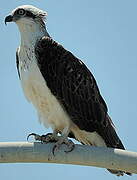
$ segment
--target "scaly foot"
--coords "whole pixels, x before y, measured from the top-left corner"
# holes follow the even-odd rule
[[[34,139],[37,141],[41,141],[41,143],[46,143],[53,142],[57,142],[58,139],[54,136],[53,135],[52,133],[49,133],[45,135],[41,135],[41,136],[37,134],[33,133],[29,134],[27,137],[27,142],[30,136],[34,136]]]
[[[67,153],[72,151],[74,149],[75,145],[73,142],[74,141],[69,140],[67,137],[59,136],[58,135],[59,138],[57,142],[55,144],[52,150],[53,156],[55,154],[55,150],[56,152],[60,147],[62,144],[68,145],[67,146],[68,149],[65,151]]]
[[[68,145],[67,146],[68,149],[65,151],[67,153],[72,151],[74,149],[75,145],[73,142],[74,141],[69,140],[67,137],[61,136],[55,136],[54,133],[49,133],[45,135],[41,135],[41,136],[37,134],[33,133],[32,133],[27,136],[27,140],[28,140],[30,136],[34,136],[34,137],[36,141],[41,141],[39,142],[44,143],[55,142],[55,146],[54,144],[52,151],[53,155],[55,155],[55,151],[57,151],[60,147],[62,144]]]

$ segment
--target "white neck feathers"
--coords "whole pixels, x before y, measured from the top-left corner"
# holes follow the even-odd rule
[[[25,46],[29,48],[30,46],[33,47],[35,46],[36,41],[45,35],[47,35],[48,34],[45,27],[44,27],[38,23],[29,20],[27,23],[25,20],[25,23],[21,22],[18,22],[17,24],[21,34],[21,46]]]

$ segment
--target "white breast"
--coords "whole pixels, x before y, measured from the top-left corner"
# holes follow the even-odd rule
[[[57,130],[62,131],[65,129],[67,129],[71,130],[74,134],[77,140],[78,140],[84,144],[99,146],[105,146],[105,143],[101,136],[99,135],[95,132],[90,133],[83,130],[81,130],[74,124],[72,122],[68,116],[68,115],[63,109],[59,103],[55,96],[53,96],[44,79],[37,65],[35,55],[33,49],[25,48],[20,48],[19,51],[19,68],[21,80],[22,87],[25,95],[28,100],[34,105],[38,113],[40,122],[42,122],[45,126],[46,127],[50,126],[53,130]]]
[[[22,49],[20,49],[19,53],[19,57],[20,63],[19,67],[21,78],[21,82],[24,93],[27,98],[36,108],[40,118],[40,121],[47,127],[49,126],[55,129],[61,130],[70,125],[70,120],[68,116],[59,103],[55,96],[53,96],[44,79],[37,65],[34,53],[30,52],[29,48],[27,51]]]

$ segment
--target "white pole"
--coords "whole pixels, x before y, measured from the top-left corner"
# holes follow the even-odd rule
[[[69,164],[78,165],[93,166],[112,169],[125,171],[127,172],[136,173],[137,175],[137,152],[133,152],[117,149],[107,148],[101,147],[97,147],[82,145],[75,145],[74,151],[67,153],[63,151],[66,149],[66,146],[64,145],[61,146],[61,149],[56,152],[55,151],[55,156],[52,155],[52,149],[54,145],[54,143],[43,144],[36,142],[37,143],[19,142],[1,142],[0,145],[0,163],[30,163],[34,162],[43,163],[52,163]]]

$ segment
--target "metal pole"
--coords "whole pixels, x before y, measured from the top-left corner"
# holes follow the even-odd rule
[[[43,144],[36,142],[37,143],[19,142],[1,142],[0,145],[0,163],[52,163],[67,164],[80,165],[89,166],[93,166],[112,169],[126,171],[126,172],[137,173],[137,152],[132,152],[124,150],[108,148],[101,147],[97,147],[82,145],[75,145],[74,151],[67,153],[63,151],[66,149],[66,146],[64,145],[56,152],[54,157],[52,153],[51,154],[54,143]]]

